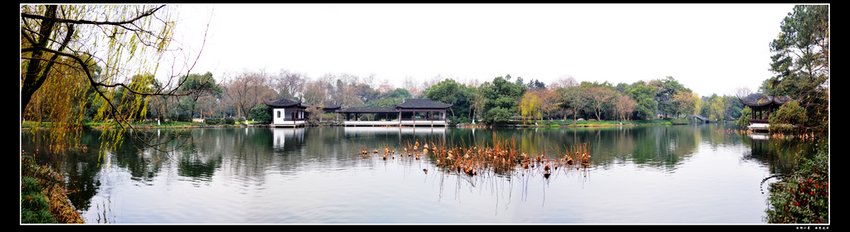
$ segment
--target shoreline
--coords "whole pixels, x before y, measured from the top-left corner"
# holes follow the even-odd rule
[[[671,123],[653,123],[637,124],[633,123],[623,124],[570,124],[566,125],[554,124],[530,125],[516,124],[510,124],[492,125],[478,124],[474,125],[468,124],[451,124],[445,127],[466,128],[585,128],[608,127],[627,127],[644,126],[667,125],[691,125],[691,123]],[[134,129],[184,129],[207,128],[237,128],[260,127],[273,127],[269,124],[252,124],[248,125],[193,125],[171,126],[142,126],[134,127]],[[327,125],[311,125],[308,127],[344,127],[343,125],[333,124]],[[102,130],[104,126],[89,126],[82,128],[85,129]],[[33,127],[21,127],[20,130],[29,130],[34,129]],[[49,127],[41,127],[37,129],[49,129]]]

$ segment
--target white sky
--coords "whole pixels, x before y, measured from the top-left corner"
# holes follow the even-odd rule
[[[198,50],[205,23],[210,20],[209,34],[201,57],[192,73],[212,72],[218,81],[228,72],[255,71],[261,69],[274,73],[284,69],[305,74],[313,80],[327,73],[337,74],[348,73],[364,77],[374,74],[377,82],[387,79],[398,88],[407,76],[423,81],[438,75],[464,83],[475,78],[482,83],[507,74],[528,80],[537,79],[547,84],[560,77],[570,75],[579,81],[593,81],[630,84],[639,80],[661,79],[669,75],[702,96],[732,94],[735,88],[747,87],[755,91],[764,79],[771,77],[769,43],[779,34],[781,21],[794,7],[790,4],[430,4],[233,4],[199,5],[179,5],[181,22],[177,38],[182,38],[190,49]]]

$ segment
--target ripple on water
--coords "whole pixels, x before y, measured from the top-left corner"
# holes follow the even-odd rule
[[[428,160],[366,158],[347,152],[348,148],[364,144],[372,147],[394,143],[394,138],[422,140],[434,136],[392,136],[363,134],[343,137],[333,133],[315,133],[341,131],[347,128],[311,128],[296,136],[282,137],[278,148],[273,142],[275,134],[261,130],[236,135],[223,128],[218,135],[209,131],[197,141],[196,170],[179,170],[177,165],[168,161],[139,163],[134,160],[135,149],[109,156],[111,168],[84,171],[100,173],[91,180],[70,176],[77,181],[100,182],[83,219],[91,222],[132,223],[524,223],[760,223],[766,206],[760,183],[769,173],[769,154],[758,153],[736,139],[709,136],[699,127],[638,127],[627,130],[539,130],[493,130],[514,137],[525,146],[541,146],[546,143],[568,145],[578,141],[592,143],[591,152],[606,152],[593,155],[591,168],[579,170],[560,170],[545,180],[541,174],[497,176],[490,173],[472,178],[442,172]],[[450,129],[444,137],[464,136],[464,142],[490,139],[493,133],[481,129],[473,134],[468,130]]]

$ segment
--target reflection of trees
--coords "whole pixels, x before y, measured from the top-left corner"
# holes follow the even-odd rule
[[[347,152],[346,149],[349,146],[340,146],[338,141],[341,140],[344,135],[344,128],[336,127],[330,127],[328,128],[307,128],[304,133],[305,134],[303,143],[305,153],[308,157],[318,159],[319,161],[326,160],[335,160],[344,159],[350,157],[349,154],[353,154],[353,152]]]
[[[160,152],[153,152],[153,148],[143,149],[147,147],[138,140],[133,139],[131,140],[123,141],[116,149],[111,151],[113,158],[112,160],[114,164],[127,170],[131,175],[131,179],[145,182],[152,181],[161,168],[162,166],[162,162],[155,162],[159,159],[153,159],[154,156]],[[153,136],[157,131],[143,131],[141,132],[136,132],[144,136]],[[161,135],[160,139],[161,139],[172,134],[170,132],[180,133],[176,131],[172,131],[164,133],[167,135]]]
[[[518,141],[520,146],[519,149],[526,153],[530,155],[534,155],[546,153],[545,148],[546,144],[543,142],[542,133],[538,133],[539,130],[535,129],[531,129],[529,130],[520,130],[518,133]]]
[[[99,174],[106,165],[113,165],[125,169],[131,176],[131,180],[142,181],[151,181],[159,173],[162,163],[156,160],[168,159],[164,155],[158,156],[151,153],[152,148],[145,146],[137,140],[126,140],[113,150],[105,151],[101,154],[100,148],[102,130],[84,130],[80,135],[80,144],[85,146],[88,150],[72,150],[64,153],[61,160],[56,160],[53,166],[65,173],[67,179],[66,188],[70,191],[67,195],[72,204],[79,210],[87,210],[91,200],[97,193],[101,184]],[[140,132],[146,134],[156,136],[156,131],[151,132]],[[26,133],[21,140],[29,139]],[[28,142],[21,146],[32,146]],[[35,144],[41,144],[37,140]]]
[[[712,135],[714,127],[672,126],[654,126],[650,127],[542,129],[495,129],[491,130],[447,129],[444,134],[417,131],[417,133],[383,132],[346,135],[344,127],[321,127],[299,128],[302,132],[283,137],[285,146],[275,147],[275,128],[242,128],[196,129],[180,132],[163,130],[159,136],[163,140],[179,135],[183,138],[191,137],[191,141],[176,152],[169,154],[158,153],[127,139],[118,150],[109,152],[112,156],[111,162],[130,173],[135,181],[151,182],[162,172],[163,166],[176,167],[178,176],[188,177],[195,181],[211,181],[213,175],[224,175],[229,179],[244,180],[246,185],[261,185],[271,168],[286,176],[308,165],[311,170],[330,168],[345,168],[357,165],[376,165],[382,162],[364,161],[357,153],[363,144],[369,148],[382,150],[384,145],[399,152],[404,141],[444,141],[449,147],[464,146],[490,146],[496,137],[507,139],[515,138],[518,146],[530,154],[545,152],[551,159],[558,159],[564,156],[564,148],[586,142],[590,145],[592,166],[607,167],[616,163],[631,162],[669,171],[696,151],[701,138],[713,144],[742,142],[747,145],[754,141],[745,138]],[[97,192],[100,185],[98,177],[105,161],[98,158],[99,131],[87,131],[80,139],[91,148],[87,153],[75,153],[67,156],[64,170],[68,173],[70,189],[78,191],[69,195],[73,204],[81,210],[86,210],[90,200]],[[510,169],[486,171],[474,176],[456,176],[459,186],[469,186],[487,189],[498,183],[525,181],[532,177],[542,179],[539,167],[522,170]],[[806,148],[798,142],[789,141],[761,147],[752,146],[752,152],[744,156],[771,164],[772,172],[786,172],[795,158],[793,152],[777,153],[774,148],[787,147]],[[576,174],[580,171],[573,168],[555,170],[547,180]],[[421,159],[421,164],[429,168],[429,159]],[[157,136],[157,131],[151,130],[149,136]],[[431,169],[429,173],[444,171]],[[178,147],[171,144],[168,148]]]
[[[609,138],[613,144],[612,144],[611,148],[619,152],[611,154],[615,157],[611,157],[611,162],[619,161],[624,162],[626,159],[626,155],[625,151],[632,151],[636,148],[636,144],[633,138],[632,133],[631,127],[627,127],[613,132],[613,135]]]
[[[547,133],[546,146],[555,156],[559,158],[563,156],[565,148],[586,142],[590,145],[591,161],[594,166],[605,166],[629,160],[638,164],[648,164],[654,166],[664,166],[669,169],[681,162],[682,158],[687,157],[696,151],[698,143],[694,138],[696,135],[693,129],[685,126],[670,126],[668,127],[648,127],[574,128],[563,130],[553,130]]]
[[[240,177],[245,180],[251,179],[256,180],[258,185],[263,183],[265,175],[265,168],[269,165],[273,163],[273,137],[271,131],[267,128],[238,128],[234,129],[223,129],[223,136],[216,136],[221,145],[219,150],[229,155],[224,156],[228,162],[222,162],[230,165],[222,167],[226,173]]]
[[[564,157],[566,149],[586,142],[590,148],[591,158],[591,163],[595,166],[605,167],[614,163],[621,163],[629,160],[635,163],[671,169],[680,163],[685,158],[696,152],[699,144],[698,135],[698,130],[688,126],[654,126],[652,127],[629,127],[548,129],[508,129],[480,130],[473,135],[466,129],[450,130],[448,137],[456,144],[466,144],[490,146],[496,136],[506,139],[515,138],[522,151],[530,155],[545,154],[551,159],[559,159]]]
[[[687,157],[696,152],[698,145],[698,140],[694,139],[696,135],[692,128],[688,128],[687,126],[671,126],[665,128],[665,133],[664,137],[666,138],[660,147],[667,147],[670,154],[666,160],[666,164],[671,167],[681,161],[681,158]]]
[[[764,139],[754,139],[745,134],[741,134],[740,137],[744,143],[750,146],[750,151],[744,154],[743,159],[751,159],[760,161],[768,166],[771,174],[787,174],[792,172],[798,161],[802,158],[810,158],[815,152],[815,148],[810,141],[805,141],[797,138],[789,139],[780,139],[776,138]]]
[[[85,151],[71,151],[66,153],[61,170],[65,173],[67,179],[66,188],[70,191],[67,195],[72,204],[79,210],[88,210],[92,197],[96,195],[101,183],[96,177],[101,169],[102,160],[98,160],[98,153],[97,148]],[[80,144],[94,148],[100,145],[99,137],[99,133],[87,133],[91,131],[86,131],[80,135]]]
[[[738,127],[733,125],[717,124],[709,124],[704,126],[700,127],[700,132],[701,138],[709,144],[713,149],[719,146],[736,145],[741,144],[741,140],[739,136],[737,136],[734,130],[738,130]]]
[[[192,131],[192,142],[183,146],[184,149],[177,155],[178,175],[188,177],[194,180],[207,181],[211,181],[214,172],[221,167],[222,161],[222,153],[220,149],[222,142],[221,129],[197,129]]]

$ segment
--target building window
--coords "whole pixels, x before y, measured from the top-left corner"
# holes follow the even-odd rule
[[[279,112],[281,111],[277,111],[277,118],[280,118],[281,113]]]

